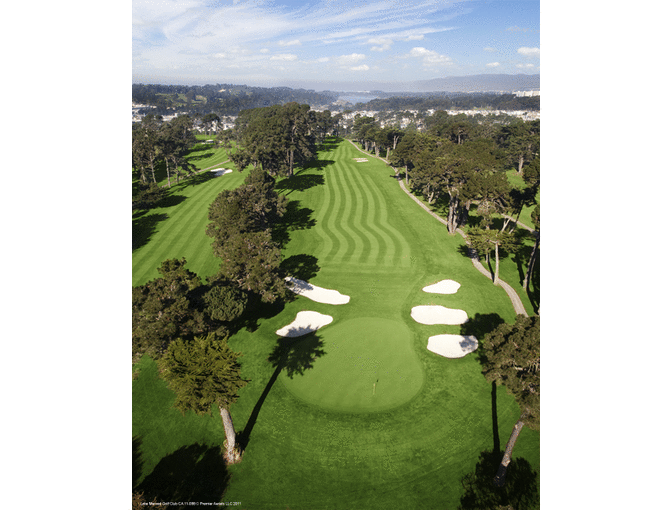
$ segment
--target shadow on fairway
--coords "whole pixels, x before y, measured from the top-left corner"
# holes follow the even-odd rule
[[[202,184],[211,180],[218,177],[215,173],[209,170],[207,170],[197,174],[181,179],[179,183],[172,186],[172,188],[179,190],[185,189],[190,186],[196,186]]]
[[[229,482],[230,476],[220,447],[197,444],[182,447],[162,459],[137,488],[138,492],[143,492],[146,501],[151,501],[154,497],[160,502],[185,502],[220,502]],[[188,508],[188,505],[178,505],[172,504],[170,508]]]
[[[253,428],[265,400],[283,369],[287,370],[287,374],[291,379],[296,375],[302,375],[307,370],[311,369],[315,360],[325,354],[321,338],[315,332],[305,336],[292,338],[286,337],[279,337],[276,345],[267,360],[276,368],[257,402],[243,431],[237,439],[243,451],[249,442]]]
[[[514,508],[518,510],[528,510],[540,508],[540,499],[538,487],[538,473],[534,471],[528,461],[522,458],[513,458],[507,469],[506,482],[503,487],[497,487],[492,483],[504,453],[496,450],[481,452],[475,471],[464,476],[461,481],[464,491],[460,501],[459,510],[491,510],[499,508]]]
[[[287,203],[287,208],[285,213],[281,219],[273,225],[272,237],[274,241],[278,242],[283,248],[289,241],[289,232],[296,230],[303,230],[311,228],[316,225],[316,220],[310,217],[314,211],[306,207],[300,207],[300,202],[296,200],[292,200]]]
[[[244,328],[249,332],[255,332],[259,326],[259,320],[267,319],[275,316],[283,310],[286,302],[281,299],[277,299],[272,303],[266,303],[262,302],[259,296],[254,294],[248,294],[248,304],[242,316],[231,322],[229,326],[231,336]],[[290,295],[287,300],[294,299]]]
[[[493,331],[501,324],[505,322],[501,316],[495,313],[485,314],[476,313],[468,322],[460,326],[460,334],[465,335],[475,335],[479,341],[482,341],[485,335]]]
[[[142,455],[141,450],[142,440],[141,436],[134,436],[132,440],[132,485],[134,489],[141,476],[143,466]]]
[[[156,232],[158,223],[168,218],[167,214],[163,213],[155,213],[147,215],[141,216],[133,220],[132,227],[132,249],[133,251],[145,245],[150,239],[152,235]]]
[[[164,208],[171,207],[181,204],[187,198],[182,195],[171,194],[163,198],[156,203],[156,207]]]
[[[321,175],[306,174],[302,175],[298,173],[292,176],[284,178],[276,182],[275,187],[276,191],[285,191],[287,196],[294,191],[304,191],[313,187],[324,184],[324,177]]]
[[[307,281],[315,277],[321,268],[318,264],[318,259],[312,255],[304,254],[298,254],[289,257],[283,260],[280,265],[281,270],[285,276],[292,276]]]
[[[187,155],[189,159],[190,162],[192,162],[212,157],[215,153],[213,152],[208,152],[198,155],[191,155],[191,153]],[[199,152],[199,151],[204,149],[205,147],[202,145],[196,149],[191,152]]]

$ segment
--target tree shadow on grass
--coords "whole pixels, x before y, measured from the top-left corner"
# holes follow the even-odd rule
[[[300,207],[300,202],[296,200],[292,200],[288,202],[286,211],[282,218],[276,223],[273,226],[272,236],[274,241],[279,242],[283,248],[289,241],[289,231],[302,230],[311,228],[316,225],[316,220],[310,217],[314,211],[306,207]]]
[[[231,336],[244,327],[249,332],[255,332],[259,326],[257,321],[267,319],[275,316],[283,310],[285,305],[285,301],[281,299],[277,299],[272,303],[265,303],[261,301],[260,297],[254,294],[248,294],[248,304],[241,317],[230,323]]]
[[[172,186],[173,189],[181,190],[191,186],[196,186],[207,182],[213,179],[218,177],[215,173],[209,170],[206,170],[191,176],[180,179],[180,182]]]
[[[303,375],[305,371],[311,369],[315,360],[325,354],[321,337],[314,332],[301,337],[279,337],[275,346],[267,360],[276,368],[257,402],[243,431],[239,436],[238,441],[243,451],[249,443],[251,434],[265,400],[282,370],[286,370],[288,377],[292,378],[296,375]]]
[[[165,208],[176,206],[182,203],[186,198],[185,196],[177,194],[171,194],[166,196],[156,203],[156,207]]]
[[[134,489],[140,479],[142,472],[143,465],[141,448],[142,442],[141,436],[135,435],[132,440],[132,485]]]
[[[296,254],[298,255],[293,255],[283,260],[280,265],[281,270],[285,276],[292,276],[307,281],[315,277],[321,268],[318,264],[318,259],[312,255],[304,254]]]
[[[133,251],[145,245],[151,239],[152,235],[156,232],[158,224],[168,218],[168,215],[164,213],[151,213],[153,214],[143,215],[133,219],[132,228],[132,249]]]
[[[482,314],[477,313],[468,321],[460,326],[460,334],[465,335],[475,335],[479,342],[482,342],[485,336],[493,331],[501,324],[505,322],[503,318],[498,313]],[[480,353],[477,358],[479,362],[483,362]],[[482,349],[476,352],[481,353]]]
[[[475,471],[464,476],[461,481],[464,492],[460,500],[459,510],[491,510],[502,509],[529,510],[540,508],[540,498],[538,486],[538,473],[534,471],[528,461],[523,458],[514,458],[508,466],[506,482],[503,487],[497,487],[492,483],[504,453],[496,450],[481,452]]]
[[[143,492],[145,500],[149,501],[155,498],[158,502],[169,503],[187,503],[187,505],[170,504],[171,508],[189,508],[188,502],[220,502],[228,485],[230,477],[222,452],[221,447],[198,444],[193,444],[189,446],[184,446],[162,459],[148,476],[137,487],[137,492]]]
[[[275,187],[276,191],[287,192],[284,194],[288,195],[294,191],[302,192],[315,186],[322,185],[325,183],[323,175],[305,174],[300,174],[298,173],[292,176],[284,178],[276,182]]]

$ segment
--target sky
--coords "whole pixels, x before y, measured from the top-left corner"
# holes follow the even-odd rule
[[[449,76],[463,76],[479,74],[540,74],[540,0],[426,0],[410,1],[388,0],[371,1],[343,0],[132,0],[132,74],[134,83],[204,84],[225,83],[271,86],[294,85],[298,82],[409,82]]]

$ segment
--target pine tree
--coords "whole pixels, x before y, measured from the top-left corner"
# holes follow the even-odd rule
[[[511,455],[518,436],[523,426],[527,426],[534,431],[540,428],[540,321],[539,316],[526,317],[518,315],[514,324],[503,323],[483,338],[480,358],[483,368],[482,372],[487,380],[506,387],[508,393],[514,396],[521,410],[521,415],[514,427],[493,483],[500,486],[505,483],[506,469],[511,460]]]
[[[228,463],[235,463],[240,461],[242,453],[236,444],[236,434],[230,413],[230,407],[238,399],[238,391],[248,383],[240,375],[240,366],[237,360],[240,354],[232,351],[229,347],[226,339],[217,340],[213,333],[203,337],[197,337],[190,341],[179,339],[171,343],[165,354],[159,361],[159,367],[163,378],[176,396],[174,406],[182,412],[192,411],[201,415],[206,414],[211,415],[213,403],[218,407],[226,436],[226,459]]]

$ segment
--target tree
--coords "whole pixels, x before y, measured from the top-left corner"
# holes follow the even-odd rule
[[[281,277],[280,264],[282,257],[279,244],[272,239],[271,228],[285,213],[287,200],[285,195],[279,195],[274,188],[275,181],[263,169],[259,168],[250,172],[242,186],[233,190],[224,190],[210,206],[208,216],[210,222],[206,228],[206,234],[213,238],[213,252],[221,261],[218,277],[232,282],[242,290],[258,294],[264,302],[271,302],[286,295],[287,290]]]
[[[510,252],[515,250],[518,244],[514,235],[508,232],[497,230],[492,230],[485,228],[473,228],[468,230],[469,241],[472,247],[480,254],[485,256],[488,261],[491,252],[494,250],[495,256],[495,271],[493,277],[494,286],[499,284],[499,277],[500,255],[504,252]]]
[[[528,267],[524,278],[523,285],[525,289],[529,290],[529,285],[536,261],[538,257],[540,242],[540,208],[538,204],[531,214],[536,232],[535,237],[535,243],[528,263]]]
[[[196,139],[193,133],[193,121],[189,116],[181,115],[171,120],[168,124],[163,125],[159,133],[158,143],[160,148],[160,151],[166,162],[166,168],[168,180],[168,187],[171,187],[170,172],[170,162],[178,177],[179,182],[178,166],[186,168],[188,173],[193,173],[192,166],[187,163],[184,156],[191,147],[196,143]]]
[[[192,411],[201,415],[206,414],[211,415],[213,403],[218,407],[226,436],[225,446],[227,463],[235,463],[240,461],[242,453],[236,444],[236,434],[230,412],[231,405],[236,402],[239,390],[248,383],[240,375],[240,366],[237,359],[240,354],[232,351],[229,347],[226,339],[218,340],[214,335],[210,334],[204,337],[197,337],[190,341],[179,339],[171,343],[163,357],[158,362],[161,374],[168,386],[176,395],[174,406],[182,412]]]
[[[134,355],[144,353],[156,357],[163,352],[171,341],[178,337],[186,337],[204,332],[203,318],[192,302],[192,292],[201,285],[199,277],[185,267],[186,261],[183,257],[181,260],[173,259],[165,260],[157,270],[162,276],[132,290],[132,338]]]
[[[540,142],[540,121],[535,121],[529,122],[518,120],[502,128],[499,137],[500,145],[506,150],[510,162],[516,165],[518,174],[523,175],[523,167],[526,162],[530,162],[535,156],[539,154]]]
[[[504,385],[509,393],[515,398],[521,410],[521,414],[513,429],[501,462],[494,480],[495,485],[502,486],[505,482],[506,470],[511,460],[512,452],[521,429],[525,425],[534,430],[538,430],[540,425],[540,321],[539,316],[526,317],[518,315],[514,324],[501,324],[493,331],[485,335],[481,344],[480,360],[482,365],[482,372],[488,382],[494,382],[498,385]]]

